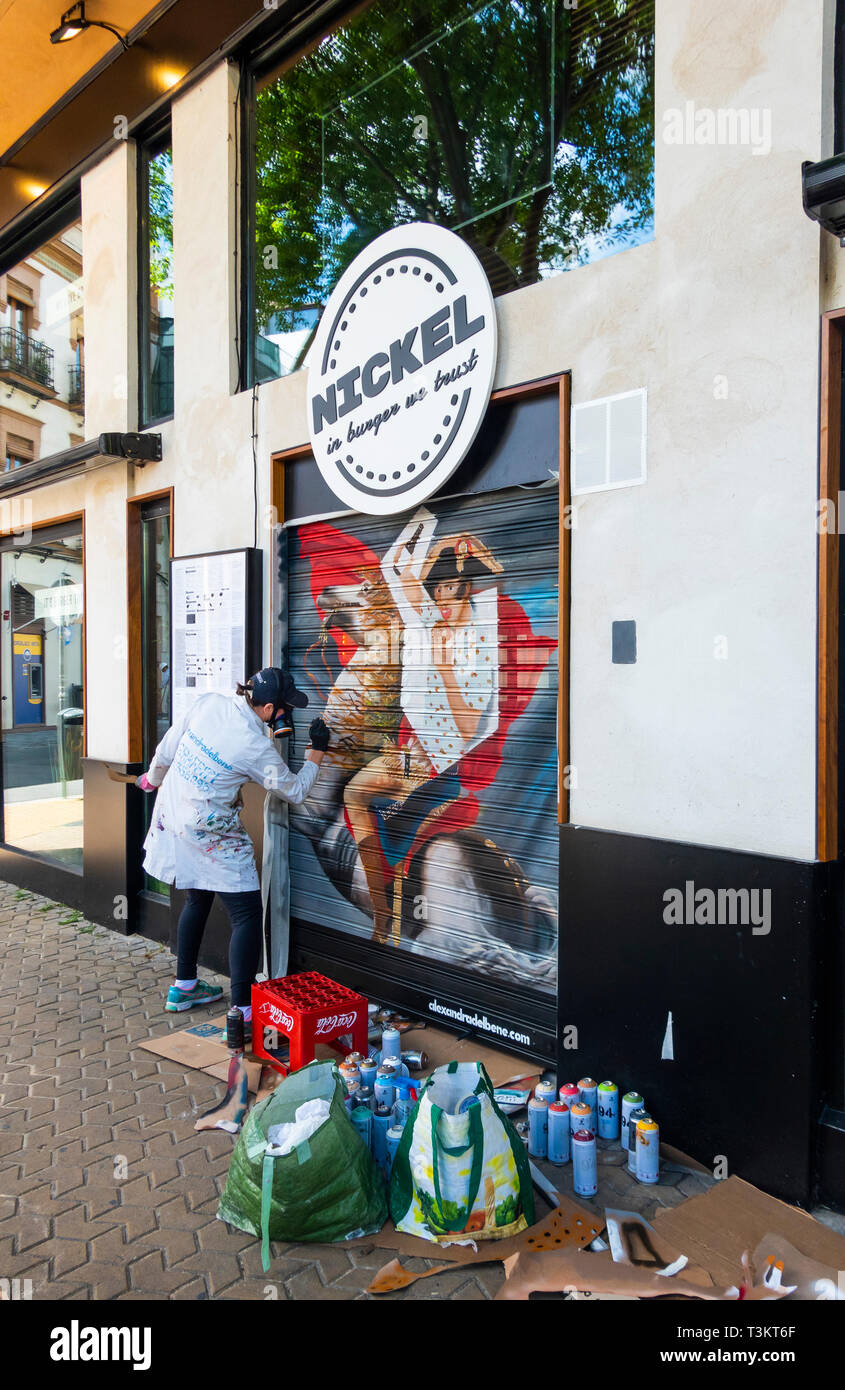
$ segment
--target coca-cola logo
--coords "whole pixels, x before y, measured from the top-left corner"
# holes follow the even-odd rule
[[[357,1019],[357,1012],[325,1017],[318,1020],[315,1031],[316,1035],[324,1035],[335,1030],[342,1031],[351,1028]]]
[[[285,1013],[282,1009],[266,1000],[260,1007],[260,1012],[266,1015],[274,1026],[281,1028],[288,1033],[292,1031],[294,1025],[294,1021],[292,1017]]]

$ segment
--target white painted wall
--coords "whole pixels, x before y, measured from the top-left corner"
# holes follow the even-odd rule
[[[800,163],[826,152],[822,109],[824,24],[831,0],[707,0],[657,0],[656,240],[499,300],[500,354],[497,387],[571,369],[575,402],[643,386],[649,391],[648,483],[580,499],[572,556],[571,759],[578,772],[570,806],[574,821],[602,828],[808,859],[815,853],[815,531],[820,233],[801,210]],[[125,625],[124,498],[175,484],[175,550],[181,554],[248,545],[253,535],[252,398],[235,394],[234,74],[223,64],[174,105],[176,341],[176,418],[163,426],[165,459],[138,471],[111,469],[50,490],[53,515],[70,494],[83,496],[88,512],[89,753],[97,758],[125,755],[125,669],[103,653]],[[128,188],[129,151],[118,151],[83,180],[86,229],[87,434],[124,427],[125,412],[110,390],[116,363],[128,362],[134,279],[126,270],[129,228],[112,206]],[[756,107],[772,111],[772,151],[763,157],[741,147],[671,146],[662,141],[663,113],[688,101],[699,107]],[[257,408],[259,515],[268,595],[270,562],[267,522],[270,453],[306,440],[305,383],[302,373],[259,388]],[[610,664],[611,621],[637,619],[639,658],[635,667]],[[842,293],[845,270],[828,269],[828,295]],[[727,642],[727,660],[713,656],[719,638]],[[727,383],[726,399],[713,390],[717,376]]]

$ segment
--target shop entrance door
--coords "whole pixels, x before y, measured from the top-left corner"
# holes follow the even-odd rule
[[[558,494],[553,486],[433,500],[413,514],[384,518],[358,516],[302,525],[288,533],[288,653],[296,683],[312,698],[302,724],[324,706],[336,745],[305,808],[290,808],[291,908],[297,942],[333,939],[338,954],[367,951],[373,989],[395,990],[395,975],[448,978],[474,1018],[477,1003],[489,990],[554,1002],[557,964],[558,806],[557,802]],[[459,1013],[437,984],[427,986],[445,1020]],[[528,1046],[528,1031],[512,1037]]]
[[[170,639],[170,569],[172,526],[172,501],[169,493],[130,503],[129,524],[130,625],[130,745],[132,766],[147,768],[158,745],[171,724]],[[170,941],[170,887],[143,872],[143,845],[154,809],[155,797],[134,793],[138,798],[137,817],[130,849],[138,887],[135,899],[137,930],[155,939]]]

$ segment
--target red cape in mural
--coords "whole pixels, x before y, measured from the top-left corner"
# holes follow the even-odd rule
[[[529,618],[520,604],[505,594],[498,593],[499,669],[499,718],[497,731],[461,759],[458,770],[461,785],[468,792],[481,790],[494,782],[501,766],[504,744],[511,725],[528,706],[548,661],[549,653],[557,647],[556,640],[533,633]],[[357,538],[326,523],[315,523],[302,529],[299,537],[303,555],[309,559],[311,571],[310,584],[313,601],[321,619],[327,617],[318,604],[319,595],[332,586],[355,584],[368,577],[381,578],[381,562],[378,556]],[[358,648],[347,632],[329,626],[329,634],[335,642],[341,664],[347,665]],[[399,732],[399,747],[406,745],[412,731],[404,717]]]

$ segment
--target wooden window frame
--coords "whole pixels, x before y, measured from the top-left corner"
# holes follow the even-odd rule
[[[571,377],[569,371],[494,391],[489,404],[510,400],[526,400],[536,396],[557,393],[559,402],[559,492],[558,617],[558,690],[557,713],[558,777],[558,824],[566,824],[569,818],[569,799],[565,773],[569,763],[569,668],[571,556],[570,457]],[[310,445],[299,445],[272,453],[270,460],[270,499],[273,517],[277,524],[284,524],[285,465],[313,457]],[[268,651],[272,652],[272,603],[269,603]]]
[[[140,763],[143,758],[143,664],[141,557],[141,525],[144,504],[155,501],[167,500],[169,504],[170,532],[170,559],[174,553],[174,487],[166,488],[128,498],[126,522],[127,584],[127,674],[128,696],[127,723],[128,731],[127,750],[129,763]]]

